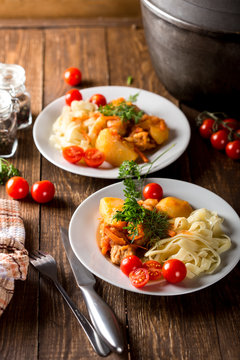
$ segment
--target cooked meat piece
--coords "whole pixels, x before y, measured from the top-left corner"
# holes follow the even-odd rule
[[[130,134],[129,136],[124,139],[129,142],[134,144],[140,151],[144,151],[152,149],[156,147],[156,143],[150,138],[148,131],[144,131],[142,128],[138,127],[136,127]]]
[[[146,209],[151,210],[149,211],[153,211],[153,210],[156,206],[158,204],[158,200],[156,199],[148,199],[144,200],[140,200],[139,199],[138,204],[142,206]]]
[[[118,245],[113,245],[110,252],[110,258],[111,262],[117,265],[120,265],[122,259],[127,256],[131,255],[135,255],[135,251],[133,247],[130,245],[126,245],[122,246]]]

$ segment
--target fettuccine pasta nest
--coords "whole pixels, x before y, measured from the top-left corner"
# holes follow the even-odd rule
[[[169,259],[174,258],[178,259],[185,263],[187,270],[187,277],[192,278],[203,273],[212,274],[221,262],[220,254],[228,250],[231,245],[230,237],[224,233],[221,226],[223,219],[217,215],[217,213],[203,208],[193,211],[188,218],[179,217],[172,219],[174,232],[176,232],[175,236],[162,239],[157,242],[150,250],[145,253],[145,257],[149,259],[158,261],[161,263]]]

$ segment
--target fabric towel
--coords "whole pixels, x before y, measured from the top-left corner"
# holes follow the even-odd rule
[[[24,246],[25,240],[25,231],[23,221],[20,215],[20,209],[18,201],[10,200],[0,199],[0,317],[3,312],[12,298],[14,291],[14,280],[20,279],[21,280],[25,280],[27,275],[28,266],[29,262],[28,253]]]

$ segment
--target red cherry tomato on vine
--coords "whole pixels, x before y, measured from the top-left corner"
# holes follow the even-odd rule
[[[53,199],[55,192],[55,187],[53,183],[47,180],[41,180],[43,181],[38,181],[33,184],[31,188],[31,193],[32,197],[36,202],[41,203],[45,203],[50,201]]]
[[[84,154],[84,150],[80,147],[76,145],[71,145],[73,146],[68,146],[64,148],[63,147],[62,153],[63,157],[69,162],[74,164],[77,163],[83,158]]]
[[[186,276],[187,272],[185,264],[181,261],[177,259],[169,259],[171,260],[167,260],[163,265],[162,269],[162,273],[164,277],[168,282],[173,283],[177,283],[183,280]]]
[[[215,121],[213,119],[209,118],[210,119],[205,119],[199,129],[199,131],[202,137],[205,138],[210,138],[210,137],[213,132],[213,126]]]
[[[78,101],[82,100],[82,96],[78,89],[72,89],[68,91],[65,95],[65,101],[68,106],[70,106],[73,100],[74,101]]]
[[[145,199],[155,199],[159,200],[162,199],[163,195],[163,190],[161,186],[159,184],[155,183],[150,183],[146,185],[143,190],[143,195]]]
[[[6,184],[6,190],[8,195],[14,199],[21,199],[25,198],[28,194],[29,190],[29,187],[28,182],[22,177],[16,176],[9,179]]]
[[[237,129],[234,134],[234,139],[239,140],[240,140],[240,129]]]
[[[226,127],[224,127],[225,124],[233,130],[236,130],[240,128],[240,122],[235,119],[229,118],[224,120],[223,121],[223,122],[220,127],[222,129],[226,129],[224,130],[229,131]]]
[[[161,264],[158,261],[150,260],[143,264],[143,268],[146,268],[148,270],[149,274],[149,280],[155,281],[160,279],[162,276],[162,268]]]
[[[101,152],[98,150],[94,148],[90,148],[86,150],[84,155],[84,159],[86,163],[89,167],[99,167],[105,160],[105,155]]]
[[[142,267],[142,263],[140,259],[135,255],[131,255],[124,257],[121,262],[120,267],[121,270],[124,274],[129,275],[129,273],[137,268],[141,268]]]
[[[229,157],[236,160],[239,159],[240,159],[240,140],[235,140],[233,141],[232,141],[227,144],[225,149],[226,153],[228,156]]]
[[[92,103],[97,105],[99,108],[99,106],[103,106],[106,105],[107,102],[105,97],[103,95],[99,94],[97,94],[93,95],[90,99],[90,103],[91,101]]]
[[[227,131],[223,130],[218,130],[218,131],[212,134],[210,139],[213,147],[219,150],[224,150],[228,142],[228,135]]]
[[[149,280],[149,274],[147,269],[143,268],[138,268],[129,273],[129,278],[131,283],[134,287],[139,288],[144,287],[142,286],[146,285]]]
[[[71,68],[66,69],[64,73],[64,79],[66,83],[72,86],[76,86],[76,85],[80,84],[82,76],[81,71],[77,68],[73,67],[69,67]]]

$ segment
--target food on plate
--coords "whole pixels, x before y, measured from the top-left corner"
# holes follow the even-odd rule
[[[107,103],[105,97],[100,94],[95,94],[88,100],[75,100],[75,96],[80,97],[81,95],[78,90],[74,89],[69,91],[66,96],[66,101],[68,106],[64,106],[61,114],[56,120],[53,125],[50,141],[57,149],[61,150],[66,147],[71,146],[79,146],[85,151],[91,148],[95,148],[104,154],[107,162],[114,166],[118,167],[126,160],[136,160],[139,158],[148,163],[148,159],[144,153],[149,150],[154,150],[168,140],[169,130],[164,120],[154,116],[146,114],[135,105],[137,94],[129,99],[119,98]]]
[[[73,100],[74,101],[78,101],[82,100],[82,96],[79,90],[77,89],[72,89],[68,91],[65,95],[65,99],[66,105],[70,106]]]
[[[129,275],[131,271],[136,270],[134,269],[138,268],[142,267],[142,263],[140,259],[140,258],[135,255],[130,255],[123,258],[120,264],[120,268],[122,272],[126,275]]]
[[[99,107],[100,106],[105,106],[107,103],[105,96],[104,96],[100,94],[94,94],[90,99],[89,101],[95,104]]]
[[[119,265],[124,274],[128,275],[133,285],[137,287],[144,286],[146,281],[159,280],[163,276],[168,282],[175,283],[182,281],[185,277],[192,278],[201,274],[210,274],[218,268],[221,262],[220,254],[228,250],[231,245],[231,240],[224,232],[221,226],[223,219],[215,212],[203,208],[194,210],[188,201],[174,197],[168,196],[161,199],[149,198],[142,200],[140,190],[143,184],[143,180],[139,174],[139,166],[133,162],[126,162],[120,167],[119,174],[129,175],[123,180],[125,200],[112,197],[105,197],[100,200],[99,210],[100,214],[98,234],[98,244],[101,251],[113,264]],[[144,269],[148,271],[148,276],[146,280],[145,271],[139,269]],[[132,179],[133,174],[138,180]],[[135,256],[140,257],[138,261]]]
[[[89,148],[85,151],[84,156],[84,160],[87,165],[95,168],[100,166],[105,160],[105,154],[98,150],[99,149],[93,148]]]
[[[104,153],[106,157],[106,161],[107,161],[114,166],[118,167],[126,160],[136,160],[138,157],[138,153],[134,150],[134,146],[121,138],[121,136],[116,132],[109,128],[104,128],[106,129],[101,130],[96,140],[96,144],[95,145],[97,149]]]
[[[168,259],[170,260],[165,261],[162,268],[162,273],[165,279],[169,282],[174,284],[183,281],[186,276],[187,272],[186,265],[181,261],[177,259]]]
[[[188,217],[193,210],[190,204],[186,201],[175,197],[169,197],[171,196],[167,197],[163,198],[165,199],[160,200],[156,206],[156,210],[166,212],[170,218],[173,218],[181,216]]]
[[[199,131],[202,137],[206,139],[210,139],[210,141],[213,147],[218,150],[225,150],[227,156],[235,160],[240,159],[240,123],[237,119],[229,118],[226,114],[222,113],[211,113],[204,111],[197,116],[196,121],[199,127]]]
[[[216,212],[203,208],[195,210],[187,217],[182,216],[171,219],[172,229],[175,233],[173,236],[161,239],[155,243],[156,244],[146,252],[144,256],[149,259],[155,260],[161,263],[171,258],[175,258],[185,263],[187,270],[187,277],[192,278],[203,273],[212,273],[220,265],[221,261],[220,254],[228,250],[231,245],[231,239],[223,231],[221,227],[223,220]]]
[[[163,196],[163,191],[162,187],[158,184],[154,183],[150,183],[146,185],[143,190],[143,197],[146,199],[155,199],[160,200]]]

